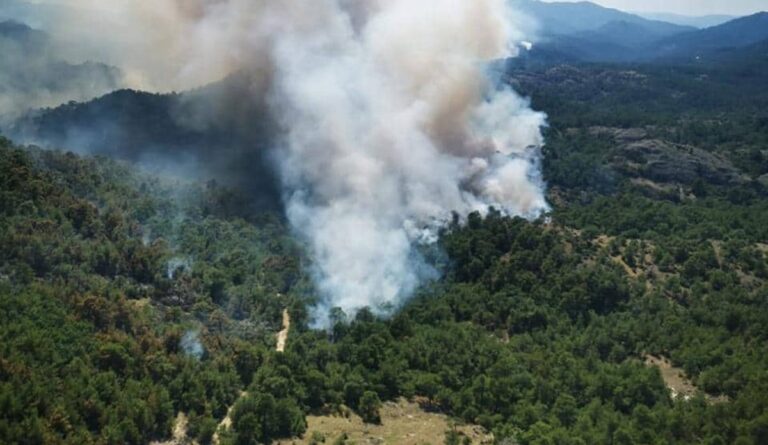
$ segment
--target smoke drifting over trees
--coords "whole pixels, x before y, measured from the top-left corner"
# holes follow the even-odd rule
[[[280,159],[287,196],[287,212],[295,227],[311,241],[321,290],[330,297],[330,304],[347,310],[366,305],[378,307],[396,304],[420,282],[423,269],[412,243],[431,239],[432,230],[448,219],[451,211],[485,210],[492,204],[512,214],[537,214],[545,205],[534,167],[535,151],[527,147],[541,143],[539,129],[544,119],[510,91],[491,90],[479,62],[504,55],[511,35],[506,26],[502,1],[468,2],[447,1],[424,3],[396,1],[369,6],[356,29],[346,9],[328,3],[328,15],[321,21],[285,34],[275,42],[275,108],[286,131]]]
[[[61,11],[59,33],[66,40],[88,40],[82,50],[121,67],[134,87],[158,91],[197,87],[235,73],[245,73],[250,80],[235,99],[248,98],[266,109],[277,130],[271,141],[271,155],[280,178],[287,216],[298,234],[306,240],[312,255],[315,280],[326,302],[320,313],[334,306],[350,312],[367,305],[380,312],[399,304],[429,273],[414,245],[433,242],[436,231],[454,212],[486,211],[493,206],[508,214],[535,216],[547,208],[537,166],[545,116],[530,109],[528,102],[509,89],[497,88],[489,79],[483,63],[508,56],[522,36],[514,27],[515,17],[503,0],[438,0],[427,2],[400,0],[260,0],[122,0],[105,5],[94,0],[67,2],[74,14]],[[221,101],[188,121],[200,127],[221,118],[233,97],[220,95]],[[95,28],[70,25],[79,19],[101,24]],[[258,124],[242,119],[244,129]],[[103,30],[114,25],[109,37]]]

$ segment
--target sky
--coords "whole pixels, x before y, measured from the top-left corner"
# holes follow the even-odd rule
[[[768,0],[588,0],[609,7],[615,8],[630,12],[651,13],[672,13],[692,16],[715,15],[721,14],[738,16],[750,14],[761,11],[768,11]],[[0,0],[0,3],[19,1],[30,3],[62,4],[66,5],[71,4],[71,0]],[[575,2],[584,0],[543,0],[549,2],[558,1]]]
[[[604,6],[634,12],[661,12],[697,16],[714,14],[743,15],[754,13],[760,11],[768,11],[768,0],[590,0]],[[557,0],[561,1],[580,1],[578,0]]]

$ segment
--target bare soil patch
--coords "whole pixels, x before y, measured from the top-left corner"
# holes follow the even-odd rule
[[[283,329],[277,334],[277,339],[276,352],[284,352],[286,345],[288,336],[290,329],[291,321],[290,314],[286,308],[282,314],[282,325]]]
[[[674,367],[669,359],[662,356],[658,357],[651,355],[646,355],[645,360],[645,364],[649,366],[656,366],[660,370],[662,378],[669,389],[673,399],[677,399],[688,400],[698,394],[704,393],[699,389],[685,376],[685,371],[679,367]],[[726,396],[715,396],[708,394],[703,394],[709,403],[721,403],[729,401]]]
[[[645,358],[645,364],[649,366],[654,366],[660,369],[662,378],[667,386],[670,390],[673,398],[682,398],[687,400],[695,395],[698,390],[685,376],[684,370],[673,366],[670,360],[664,357],[658,357],[648,354]]]
[[[481,427],[472,425],[454,426],[446,415],[424,411],[418,403],[402,399],[396,402],[385,402],[380,411],[382,421],[380,425],[367,424],[358,416],[351,412],[346,415],[307,416],[308,427],[304,438],[279,441],[278,445],[306,445],[311,443],[314,432],[325,438],[325,443],[331,444],[345,433],[347,436],[347,443],[361,445],[395,445],[440,445],[444,443],[446,431],[455,427],[456,431],[470,439],[472,444],[493,444],[493,436]]]
[[[174,423],[172,439],[161,442],[151,442],[150,445],[197,445],[196,441],[192,440],[187,437],[188,419],[185,413],[179,412]]]

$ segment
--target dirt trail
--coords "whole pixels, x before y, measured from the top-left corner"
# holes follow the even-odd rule
[[[276,352],[284,352],[290,328],[291,320],[289,312],[286,308],[282,314],[282,322],[283,328],[277,335],[277,339]],[[232,412],[235,404],[233,404],[228,410],[226,415],[219,424],[212,438],[212,445],[220,445],[221,440],[220,439],[219,431],[224,431],[230,428],[232,424]],[[242,398],[247,396],[248,392],[242,391],[235,403]]]
[[[286,308],[282,314],[282,324],[283,328],[277,335],[277,339],[276,352],[284,352],[290,328],[291,320],[289,312]],[[232,412],[235,404],[233,404],[228,410],[226,415],[219,424],[212,438],[212,444],[216,445],[220,445],[221,441],[219,431],[224,431],[230,428],[232,424]],[[242,391],[239,396],[238,400],[248,395],[248,392]]]
[[[633,268],[629,266],[621,256],[614,256],[616,257],[611,257],[614,262],[619,265],[623,268],[626,274],[632,278],[637,279],[639,275]]]
[[[221,440],[220,439],[219,431],[224,431],[230,428],[232,424],[232,412],[235,405],[234,402],[228,409],[226,416],[222,420],[219,424],[216,431],[212,437],[211,443],[214,445],[220,445]],[[239,396],[235,403],[241,398],[246,397],[248,393],[244,391],[241,391]]]
[[[290,315],[287,309],[285,309],[282,314],[282,324],[283,328],[277,335],[277,339],[276,352],[284,352],[288,336],[290,330],[291,320]]]
[[[196,445],[197,441],[190,441],[187,437],[188,419],[185,413],[179,412],[174,423],[173,435],[171,440],[160,442],[150,442],[150,445],[182,445],[187,444]]]

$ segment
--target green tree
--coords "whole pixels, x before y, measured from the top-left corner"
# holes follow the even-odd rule
[[[381,422],[380,411],[382,404],[377,394],[371,391],[365,391],[361,397],[358,404],[358,412],[363,420],[364,422],[378,424]]]

